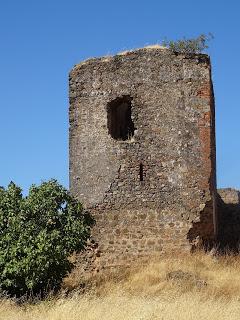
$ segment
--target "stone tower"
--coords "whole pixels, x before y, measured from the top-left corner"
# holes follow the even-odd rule
[[[214,100],[211,76],[210,58],[204,54],[180,54],[161,47],[147,47],[114,56],[90,59],[75,66],[70,74],[70,190],[92,214],[96,221],[92,234],[94,240],[96,257],[92,261],[101,268],[130,263],[138,258],[147,258],[160,252],[179,250],[189,250],[199,243],[206,243],[214,239],[216,232],[215,195],[216,194]]]

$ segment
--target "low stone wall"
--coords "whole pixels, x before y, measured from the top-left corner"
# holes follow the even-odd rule
[[[220,246],[223,248],[233,250],[239,250],[240,238],[240,191],[235,189],[229,188],[222,189],[218,189],[218,210],[219,240]]]

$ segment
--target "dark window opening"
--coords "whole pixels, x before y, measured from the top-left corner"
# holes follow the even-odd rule
[[[122,96],[124,97],[117,98],[109,103],[107,107],[107,113],[108,129],[109,133],[112,137],[113,138],[117,140],[126,140],[131,138],[134,134],[134,124],[131,117],[131,109],[132,105],[131,102],[132,98],[129,96]]]
[[[140,181],[143,181],[143,165],[144,164],[140,163],[139,170],[139,175]]]

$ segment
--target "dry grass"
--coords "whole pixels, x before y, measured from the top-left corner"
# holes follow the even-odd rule
[[[122,51],[116,54],[119,55],[126,55],[134,51],[145,49],[157,49],[164,50],[168,48],[159,44],[153,44],[151,45],[147,45],[142,48],[139,48],[127,50]]]
[[[115,54],[110,54],[110,53],[100,58],[102,62],[107,62],[111,60],[112,59],[114,55],[123,56],[130,54],[135,51],[138,51],[144,49],[151,50],[155,49],[156,50],[168,50],[168,47],[160,45],[161,44],[155,43],[157,44],[147,45],[141,48],[137,48],[124,50],[119,52]],[[82,61],[74,66],[73,69],[77,69],[77,68],[82,66],[96,59],[97,58],[92,57]]]
[[[147,265],[140,266],[102,276],[97,276],[90,282],[95,284],[89,292],[81,295],[77,292],[66,298],[60,297],[52,299],[33,305],[28,304],[20,306],[4,298],[0,303],[0,319],[9,320],[61,320],[65,319],[74,320],[153,320],[183,320],[198,319],[221,320],[226,319],[231,320],[240,319],[240,256],[230,256],[214,258],[201,252],[191,256],[161,257]],[[73,287],[79,285],[76,275],[74,279],[70,277],[65,281],[65,286]],[[175,277],[167,277],[168,273],[180,270]]]

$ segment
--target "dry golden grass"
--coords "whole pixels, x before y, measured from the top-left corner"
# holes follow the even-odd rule
[[[116,54],[119,55],[126,55],[134,51],[145,49],[159,49],[164,50],[168,48],[165,46],[163,46],[159,44],[153,44],[151,45],[147,45],[142,48],[138,48],[127,50],[122,51]]]
[[[87,293],[80,295],[77,291],[66,298],[59,296],[34,305],[27,304],[19,306],[7,299],[2,299],[0,303],[0,319],[9,320],[61,320],[65,319],[74,320],[174,320],[206,319],[213,320],[240,320],[240,257],[228,256],[215,258],[203,253],[198,253],[193,255],[186,255],[175,257],[160,257],[149,264],[131,268],[102,276],[98,275],[91,279],[92,287]],[[75,272],[75,277],[68,277],[65,281],[65,286],[76,287],[79,281]],[[175,277],[168,278],[168,273],[180,270]]]
[[[141,48],[137,48],[124,50],[117,53],[115,54],[119,56],[124,56],[136,51],[144,49],[151,50],[153,49],[158,50],[167,50],[168,48],[168,47],[160,45],[161,44],[155,43],[157,44],[147,45]],[[75,65],[73,69],[77,69],[77,68],[82,66],[90,62],[96,58],[92,57],[87,59],[86,59]],[[106,55],[100,58],[102,62],[107,62],[111,60],[111,58],[115,55],[110,53]]]

